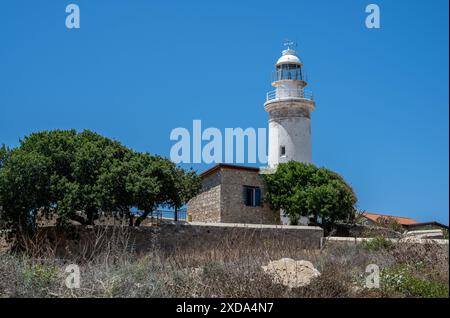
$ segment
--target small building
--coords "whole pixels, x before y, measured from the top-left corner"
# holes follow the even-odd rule
[[[417,223],[419,223],[417,221],[411,218],[403,217],[373,213],[368,212],[364,212],[360,215],[363,217],[362,223],[366,225],[375,225],[380,222],[384,220],[390,220],[395,222],[404,227]]]
[[[240,166],[227,164],[218,164],[200,174],[202,181],[202,187],[199,194],[188,202],[188,219],[193,222],[237,223],[260,224],[280,224],[280,212],[272,210],[268,204],[263,202],[263,198],[265,191],[265,184],[260,174],[260,168]]]
[[[406,229],[410,231],[416,230],[428,230],[439,229],[448,231],[449,230],[449,226],[435,221],[430,221],[432,222],[420,222],[413,224],[408,225],[407,224]]]
[[[364,212],[360,215],[364,218],[363,219],[362,223],[366,225],[375,225],[381,221],[386,220],[390,220],[394,221],[403,227],[404,229],[409,230],[432,229],[441,229],[448,230],[448,226],[435,221],[429,222],[419,222],[411,218],[395,216],[368,212]]]

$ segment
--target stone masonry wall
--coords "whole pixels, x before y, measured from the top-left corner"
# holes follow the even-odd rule
[[[199,194],[188,202],[188,215],[192,216],[192,221],[197,222],[220,222],[221,220],[221,175],[220,171],[205,177],[202,181],[202,188]]]
[[[287,247],[297,249],[317,249],[321,247],[321,240],[323,236],[323,230],[318,227],[296,226],[253,225],[214,223],[163,223],[159,226],[122,227],[118,226],[98,226],[92,227],[78,226],[71,231],[77,234],[72,236],[66,231],[57,230],[54,226],[43,227],[38,230],[44,232],[50,243],[54,245],[55,253],[62,258],[73,256],[90,251],[100,252],[103,244],[109,244],[113,241],[121,242],[125,240],[134,253],[146,253],[155,249],[170,252],[175,252],[181,249],[191,251],[221,249],[225,251],[230,248],[246,249],[259,248],[272,248]]]
[[[243,193],[243,186],[261,187],[262,199],[265,192],[265,185],[261,176],[258,172],[254,171],[231,169],[224,169],[222,169],[221,192],[221,222],[226,223],[270,224],[280,224],[280,217],[279,212],[272,210],[268,204],[263,202],[262,206],[256,207],[247,206],[244,204]]]

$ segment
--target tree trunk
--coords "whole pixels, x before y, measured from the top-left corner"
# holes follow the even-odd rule
[[[143,222],[142,221],[146,219],[147,217],[152,211],[145,211],[142,215],[138,217],[134,223],[134,226],[141,226],[139,225]]]
[[[134,224],[134,216],[133,214],[129,212],[128,214],[129,226],[133,226]]]
[[[92,208],[88,208],[86,211],[86,215],[87,217],[86,221],[86,225],[94,225],[94,215],[96,212],[96,210]]]
[[[314,213],[314,220],[313,218],[315,225],[317,225],[318,221],[318,214],[316,213]]]
[[[179,208],[175,207],[174,214],[174,221],[177,222],[178,220],[178,209]]]
[[[75,214],[71,216],[70,215],[70,219],[74,221],[78,222],[82,225],[87,225],[87,220],[83,217],[79,215]]]

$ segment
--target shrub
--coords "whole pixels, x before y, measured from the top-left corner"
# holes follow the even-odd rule
[[[24,267],[23,272],[24,281],[27,287],[41,289],[50,286],[53,281],[56,280],[59,272],[59,269],[55,266],[51,265],[39,264],[32,264]]]
[[[385,269],[381,271],[380,280],[381,288],[385,294],[399,293],[404,296],[409,297],[441,298],[443,297],[448,298],[449,294],[449,288],[448,283],[446,283],[428,279],[428,277],[418,277],[418,271],[414,266],[408,265],[399,265],[392,268]]]
[[[364,248],[370,251],[388,250],[392,248],[393,246],[393,242],[383,236],[379,236],[372,238],[373,239],[363,241],[361,244]]]
[[[60,268],[55,265],[51,264],[39,263],[30,263],[26,260],[22,268],[22,278],[23,288],[34,296],[41,297],[47,297],[52,295],[53,289],[61,283],[61,274]]]
[[[395,232],[402,233],[404,232],[404,229],[401,224],[398,223],[395,218],[389,217],[379,217],[376,221],[375,223],[379,226]]]

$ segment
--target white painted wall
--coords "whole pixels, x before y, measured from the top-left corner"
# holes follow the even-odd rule
[[[311,131],[310,119],[305,117],[289,117],[291,118],[273,119],[269,120],[269,156],[268,161],[269,167],[274,167],[279,163],[284,163],[290,161],[295,161],[309,163],[312,161]],[[281,146],[285,146],[286,155],[281,157]]]

